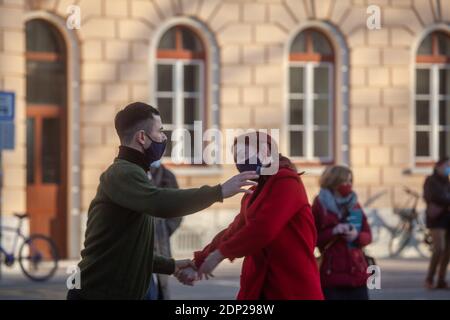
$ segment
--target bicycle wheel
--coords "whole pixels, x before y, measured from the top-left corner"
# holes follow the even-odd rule
[[[57,249],[53,241],[48,237],[39,234],[35,234],[26,239],[19,249],[19,256],[18,258],[21,269],[27,277],[34,281],[45,281],[52,277],[56,271],[58,266],[58,256]]]
[[[407,245],[409,241],[411,236],[411,232],[408,224],[404,223],[402,223],[392,234],[391,238],[389,242],[389,253],[391,257],[397,257],[403,250]]]
[[[426,229],[419,225],[416,225],[416,228],[414,233],[413,242],[414,247],[421,257],[425,258],[429,258],[430,257],[432,252],[432,248],[431,246],[432,242],[430,234],[428,233]]]

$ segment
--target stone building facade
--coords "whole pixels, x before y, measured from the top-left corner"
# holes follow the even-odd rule
[[[291,156],[301,171],[311,200],[318,191],[318,178],[324,167],[331,163],[348,164],[354,169],[355,187],[362,201],[382,191],[388,192],[373,205],[386,210],[405,200],[404,185],[420,192],[425,176],[431,172],[432,164],[441,154],[450,154],[450,121],[447,114],[450,110],[450,1],[444,0],[87,0],[0,0],[0,91],[11,91],[16,93],[15,149],[3,152],[4,182],[2,208],[5,223],[14,223],[12,213],[31,211],[30,229],[54,235],[65,257],[78,257],[82,244],[83,232],[88,206],[95,193],[100,173],[109,165],[117,152],[118,141],[113,124],[114,114],[130,101],[145,101],[167,109],[161,112],[173,121],[164,121],[169,131],[181,127],[191,130],[192,120],[203,120],[205,130],[209,128],[275,128],[280,130],[279,144],[282,153]],[[173,241],[181,253],[201,246],[230,221],[239,208],[239,196],[187,218]],[[232,165],[203,166],[171,164],[168,158],[165,163],[173,169],[182,188],[222,182],[236,171]],[[371,30],[367,25],[369,5],[378,6],[381,14],[381,28]],[[66,27],[71,5],[79,6],[81,17],[79,30]],[[59,95],[45,94],[45,83],[52,83]],[[54,75],[55,79],[40,77],[40,71]]]

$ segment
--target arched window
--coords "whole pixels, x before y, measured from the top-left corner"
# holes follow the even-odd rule
[[[319,163],[328,163],[333,161],[334,144],[333,139],[333,120],[334,116],[333,107],[334,63],[335,57],[331,43],[323,33],[315,29],[310,28],[303,31],[296,36],[290,47],[289,60],[289,79],[288,104],[289,108],[288,125],[288,142],[290,156],[306,162]]]
[[[417,163],[430,163],[443,156],[450,156],[450,34],[442,32],[433,32],[426,37],[420,44],[416,57],[415,111],[415,155]]]
[[[205,68],[206,54],[204,44],[193,29],[187,26],[180,25],[171,28],[164,33],[160,40],[157,51],[156,86],[157,107],[159,108],[166,134],[170,141],[173,130],[178,129],[183,129],[190,133],[190,140],[187,136],[183,136],[185,148],[182,158],[189,161],[194,158],[194,121],[202,121],[202,133],[206,126],[205,121]],[[165,156],[169,157],[171,154],[172,146],[169,142]]]
[[[54,239],[62,256],[66,256],[66,245],[67,235],[66,228],[67,212],[65,195],[67,188],[66,166],[67,158],[67,131],[66,109],[67,99],[67,61],[66,46],[63,38],[59,31],[50,23],[41,19],[34,19],[26,22],[26,113],[27,117],[26,136],[27,190],[27,211],[30,215],[30,233],[43,233]]]

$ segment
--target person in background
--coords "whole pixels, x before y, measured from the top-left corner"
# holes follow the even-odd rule
[[[429,265],[428,273],[425,282],[425,287],[429,289],[435,288],[440,289],[448,289],[448,285],[445,279],[450,256],[450,215],[449,211],[450,205],[450,183],[449,179],[450,169],[450,162],[448,156],[438,161],[435,165],[433,174],[427,177],[424,184],[424,198],[427,206],[426,213],[426,225],[430,230],[433,246],[433,250]],[[434,277],[439,265],[439,269],[436,286],[434,286]]]
[[[357,196],[352,187],[353,181],[353,174],[349,168],[342,166],[331,166],[326,169],[320,179],[320,192],[313,202],[312,211],[314,215],[318,234],[317,246],[321,252],[321,264],[320,268],[321,282],[324,294],[326,300],[368,300],[367,277],[367,264],[363,250],[372,240],[371,231],[364,213],[358,201]]]
[[[154,218],[155,226],[155,253],[167,257],[172,257],[170,241],[171,235],[175,232],[182,222],[182,217],[168,219]],[[155,186],[159,188],[169,188],[178,189],[179,187],[175,176],[171,171],[161,164],[161,160],[153,162],[150,166],[150,170],[148,174],[150,179]],[[168,283],[168,276],[163,274],[156,274],[154,273],[151,279],[149,290],[146,295],[146,300],[170,300],[170,295]]]

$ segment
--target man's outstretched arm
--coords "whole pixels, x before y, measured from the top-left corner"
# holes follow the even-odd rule
[[[106,195],[114,202],[121,206],[135,211],[154,216],[164,218],[178,217],[188,215],[202,210],[210,206],[216,202],[222,202],[224,198],[230,197],[240,192],[250,193],[251,191],[242,188],[245,186],[253,186],[257,183],[249,180],[259,177],[255,172],[243,172],[233,177],[221,185],[212,186],[204,186],[199,188],[185,189],[157,188],[150,183],[144,172],[123,170],[107,176],[101,178],[108,181],[103,184]]]

